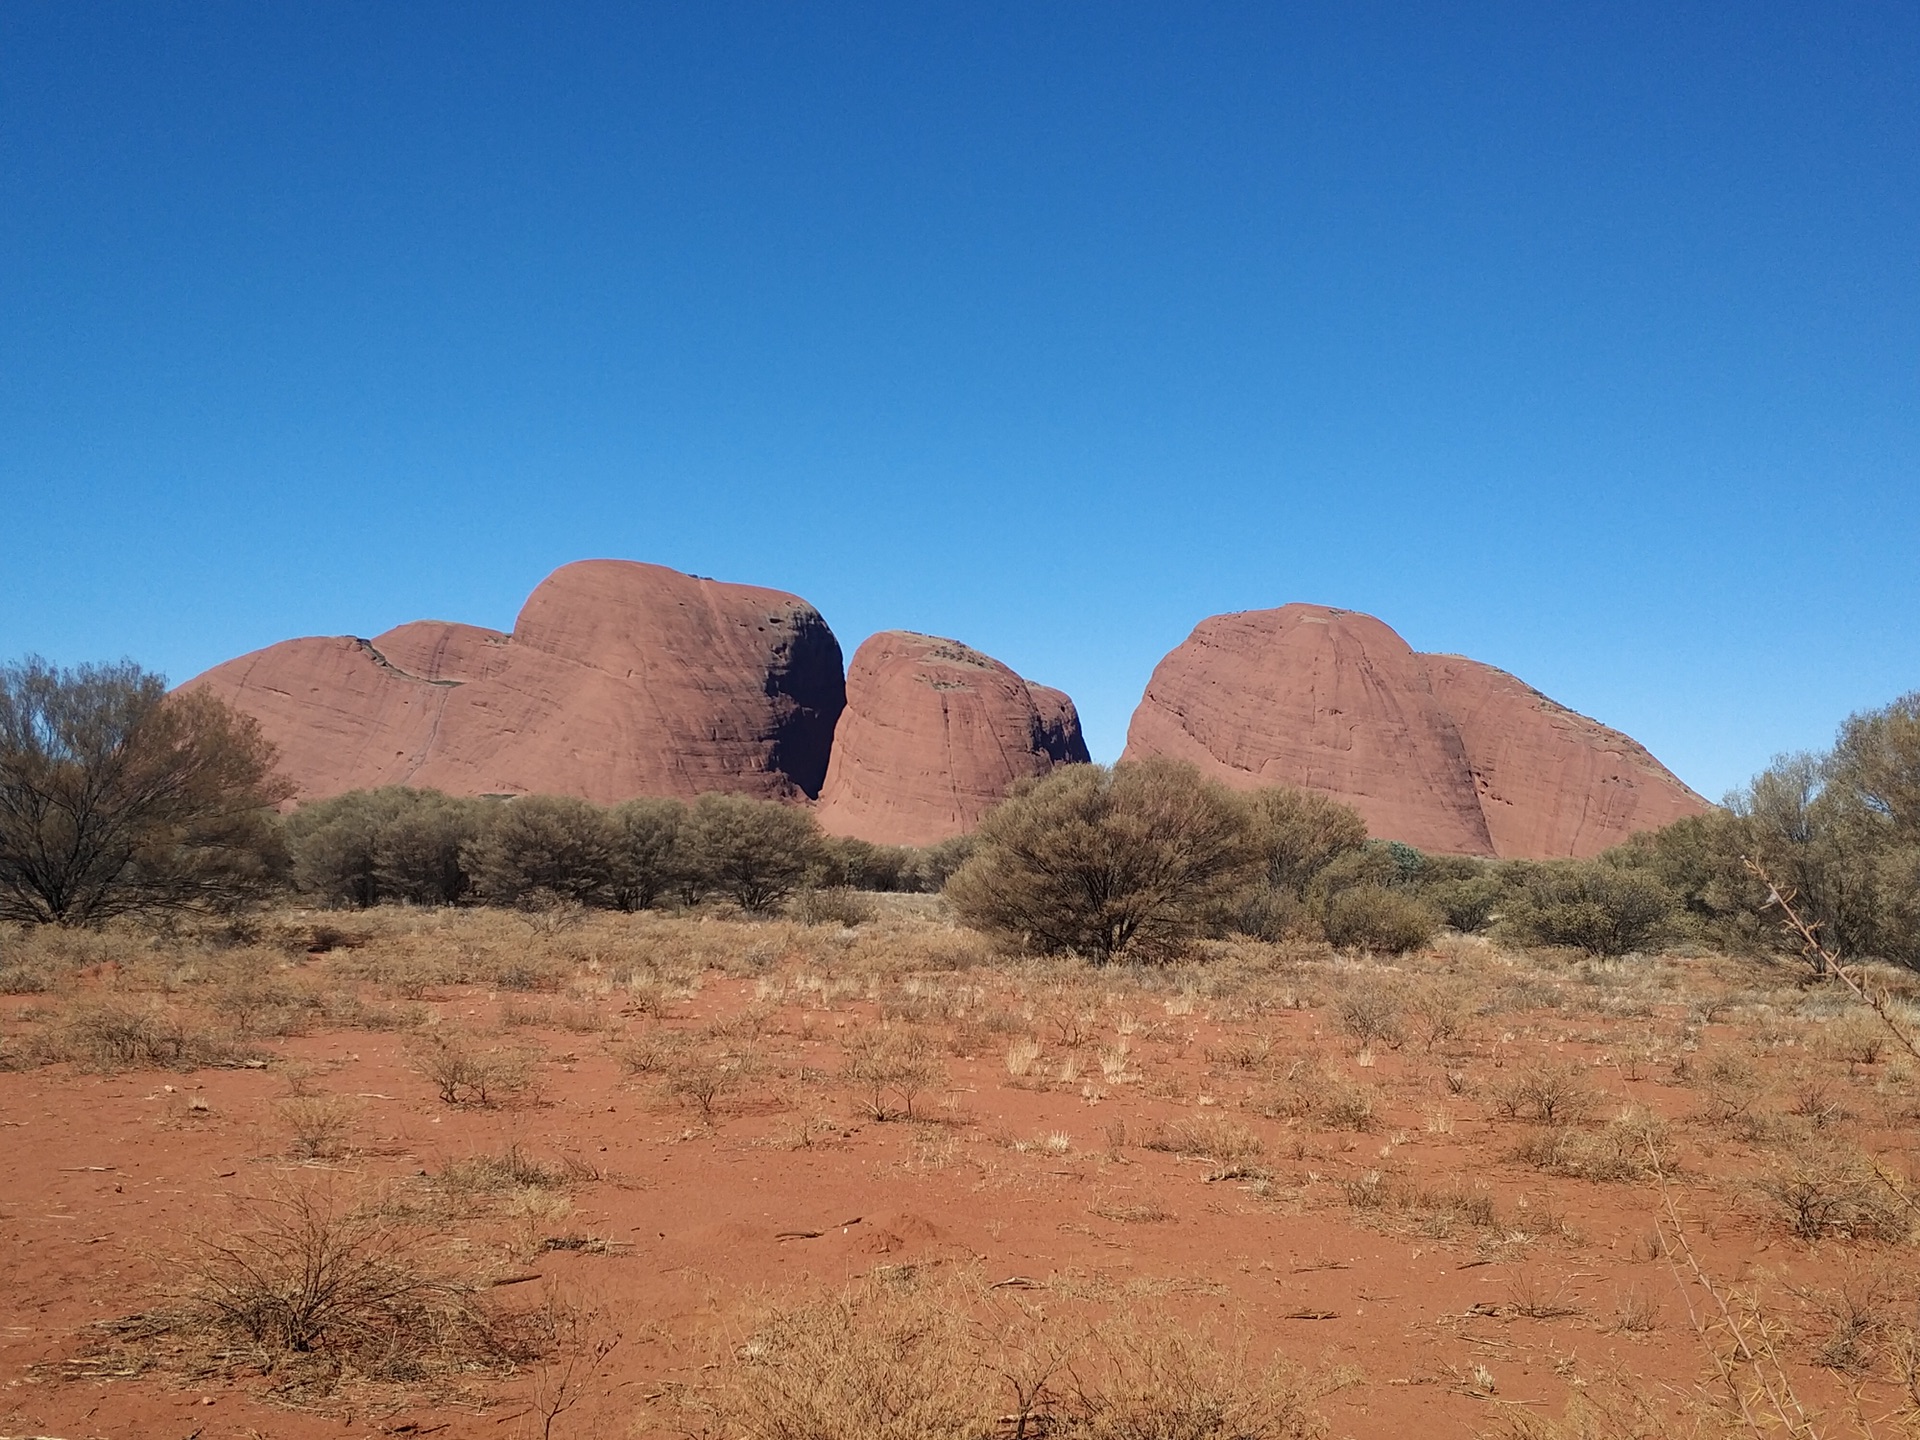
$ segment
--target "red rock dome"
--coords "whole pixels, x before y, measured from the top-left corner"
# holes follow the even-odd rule
[[[839,645],[814,607],[784,592],[700,579],[654,565],[597,559],[564,566],[541,584],[525,604],[512,635],[444,622],[415,622],[368,641],[346,637],[287,641],[218,666],[187,683],[219,695],[258,719],[304,799],[386,784],[405,784],[460,793],[567,793],[606,803],[644,794],[686,796],[718,790],[797,800],[818,794],[845,692]]]
[[[1539,859],[1593,854],[1628,837],[1709,807],[1635,742],[1548,700],[1501,670],[1459,657],[1418,655],[1388,625],[1358,612],[1297,604],[1206,619],[1156,668],[1129,728],[1126,757],[1175,756],[1240,789],[1281,783],[1326,793],[1358,810],[1374,835],[1445,853]]]
[[[1042,775],[1058,764],[1088,761],[1074,703],[1064,693],[1027,682],[1005,665],[952,640],[892,630],[868,638],[854,654],[847,678],[847,706],[840,718],[817,816],[826,831],[886,844],[925,845],[970,830],[1017,780]]]

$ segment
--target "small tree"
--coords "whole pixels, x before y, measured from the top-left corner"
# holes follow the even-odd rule
[[[810,868],[819,861],[820,834],[812,814],[802,809],[746,796],[711,793],[700,796],[689,810],[684,833],[684,862],[702,889],[720,892],[750,913],[764,913],[775,908],[802,884]]]
[[[665,798],[641,798],[627,801],[614,809],[613,886],[615,901],[622,910],[650,909],[677,879],[682,865],[681,840],[688,809],[680,800]]]
[[[288,818],[283,829],[291,855],[293,883],[301,891],[331,904],[365,908],[378,902],[381,892],[376,855],[379,835],[392,810],[397,788],[370,792],[354,791],[303,805]]]
[[[1643,949],[1665,936],[1675,908],[1674,896],[1651,875],[1598,862],[1569,861],[1515,866],[1516,894],[1505,926],[1514,937],[1533,944],[1572,946],[1600,956],[1617,956]]]
[[[438,791],[392,786],[369,791],[354,791],[302,806],[285,823],[294,881],[299,889],[331,903],[363,907],[393,899],[418,904],[453,904],[465,897],[473,885],[462,855],[466,847],[483,833],[491,818],[492,802],[448,796]]]
[[[61,669],[33,657],[0,668],[0,919],[91,925],[122,914],[193,908],[225,909],[252,899],[273,882],[281,859],[272,811],[292,788],[273,773],[274,751],[253,721],[207,693],[167,693],[164,678],[129,663]]]
[[[373,849],[374,869],[383,897],[424,905],[452,905],[463,899],[473,882],[461,858],[466,846],[483,834],[491,818],[487,801],[446,796],[438,791],[407,791],[407,799],[377,832]]]
[[[945,892],[966,924],[1025,941],[1044,952],[1075,952],[1105,964],[1129,952],[1164,956],[1204,930],[1227,904],[1259,879],[1262,860],[1252,839],[1246,808],[1236,797],[1186,764],[1157,759],[1109,766],[1065,766],[989,811],[977,832],[975,853],[948,881]]]
[[[1265,867],[1268,885],[1301,899],[1311,883],[1330,863],[1343,854],[1361,849],[1368,840],[1366,825],[1356,810],[1322,794],[1286,787],[1270,787],[1254,791],[1246,797],[1251,816],[1252,832]]]
[[[482,834],[462,847],[461,860],[481,895],[496,902],[521,903],[541,893],[582,904],[600,904],[611,898],[614,881],[616,830],[607,812],[580,798],[529,794],[501,805]]]

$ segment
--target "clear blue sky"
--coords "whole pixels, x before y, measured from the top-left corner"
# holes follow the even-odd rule
[[[1785,749],[1826,744],[1841,717],[1920,685],[1920,13],[1911,5],[956,5],[10,4],[0,7],[0,656],[133,657],[178,679],[272,640],[439,616],[505,627],[543,574],[573,558],[618,555],[795,591],[820,606],[848,650],[876,628],[952,634],[1077,698],[1097,757],[1113,758],[1153,663],[1206,614],[1306,600],[1373,611],[1421,648],[1470,653],[1635,736],[1712,797]]]

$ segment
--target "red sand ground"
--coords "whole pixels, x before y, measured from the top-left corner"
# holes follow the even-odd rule
[[[289,1092],[288,1067],[308,1066],[306,1088],[362,1099],[352,1152],[331,1169],[408,1184],[456,1159],[518,1145],[541,1159],[572,1157],[600,1175],[574,1189],[570,1215],[465,1226],[493,1247],[499,1273],[541,1276],[496,1292],[533,1302],[546,1284],[598,1306],[624,1337],[582,1404],[554,1428],[566,1437],[676,1434],[661,1400],[673,1384],[700,1383],[714,1323],[761,1289],[818,1293],[886,1264],[968,1263],[990,1282],[1020,1277],[1069,1293],[1126,1288],[1312,1366],[1351,1367],[1361,1376],[1321,1402],[1335,1436],[1463,1436],[1497,1432],[1506,1406],[1558,1416],[1570,1392],[1626,1373],[1640,1389],[1692,1393],[1707,1365],[1688,1320],[1689,1286],[1649,1246],[1662,1210],[1657,1186],[1550,1177],[1512,1155],[1531,1127],[1495,1114],[1485,1087],[1533,1054],[1580,1061],[1605,1096],[1597,1120],[1631,1100],[1675,1121],[1680,1168],[1674,1198],[1710,1271],[1730,1284],[1760,1277],[1798,1331],[1786,1348],[1803,1395],[1835,1403],[1845,1383],[1806,1361],[1820,1328],[1784,1288],[1788,1278],[1819,1287],[1863,1263],[1912,1274],[1912,1248],[1799,1242],[1745,1182],[1765,1157],[1699,1117],[1702,1100],[1666,1063],[1625,1064],[1627,1050],[1652,1044],[1672,1054],[1751,1048],[1752,1011],[1692,1030],[1681,998],[1618,1019],[1546,1008],[1474,1019],[1449,1054],[1356,1045],[1327,1007],[1232,1015],[1233,1005],[1120,990],[1101,1009],[1095,1038],[1072,1050],[1046,1029],[1047,986],[1029,981],[1046,1076],[1077,1058],[1077,1080],[1015,1083],[1003,1058],[1008,1034],[928,1023],[974,1053],[942,1053],[950,1081],[921,1101],[924,1122],[864,1119],[841,1074],[846,1037],[879,1023],[875,1000],[757,999],[804,964],[786,955],[760,981],[712,974],[659,1018],[640,1013],[618,992],[597,1001],[611,1037],[516,1026],[504,1038],[544,1046],[538,1101],[497,1109],[447,1107],[409,1066],[402,1034],[325,1031],[267,1043],[267,1068],[85,1073],[65,1064],[0,1075],[0,1434],[93,1437],[512,1436],[539,1432],[524,1405],[533,1376],[479,1384],[458,1403],[379,1387],[349,1389],[317,1409],[291,1410],[266,1397],[262,1378],[184,1383],[160,1373],[104,1379],[68,1365],[93,1343],[89,1326],[148,1308],[164,1264],[197,1228],[233,1225],[232,1200],[260,1193],[287,1165],[287,1130],[273,1108]],[[711,1126],[611,1059],[608,1043],[656,1032],[687,1033],[751,1010],[759,1017],[762,1079],[723,1100]],[[1271,1043],[1266,1080],[1292,1056],[1322,1054],[1331,1070],[1379,1090],[1369,1133],[1318,1130],[1245,1109],[1264,1074],[1226,1054],[1251,1040]],[[1485,1189],[1501,1223],[1423,1235],[1419,1217],[1358,1211],[1343,1187],[1378,1169],[1402,1184]],[[1885,1067],[1817,1062],[1862,1126],[1857,1137],[1911,1181],[1913,1087],[1889,1102]],[[1230,1115],[1262,1137],[1267,1178],[1207,1179],[1218,1166],[1143,1146],[1156,1127],[1203,1115]],[[511,995],[448,984],[423,997],[443,1025],[492,1026]],[[974,1013],[1023,1002],[1014,976],[977,969],[927,983],[982,988]],[[1132,1013],[1136,1080],[1107,1084],[1096,1056]],[[1759,1057],[1778,1085],[1761,1104],[1785,1104],[1785,1072],[1814,1064],[1804,1043]],[[1658,1303],[1658,1328],[1643,1334],[1615,1328],[1632,1293]],[[544,1252],[546,1235],[604,1239],[606,1253]],[[8,996],[9,1021],[49,1002]],[[1479,1095],[1450,1094],[1450,1069]],[[1569,1310],[1540,1320],[1515,1310]]]

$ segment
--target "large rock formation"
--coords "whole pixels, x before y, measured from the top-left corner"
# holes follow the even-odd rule
[[[1388,625],[1356,612],[1297,604],[1209,618],[1158,665],[1130,725],[1126,757],[1165,755],[1194,761],[1205,772],[1241,789],[1284,783],[1326,793],[1358,809],[1373,834],[1443,853],[1537,859],[1591,855],[1630,836],[1709,807],[1632,739],[1553,703],[1501,670],[1459,657],[1416,654]]]
[[[818,794],[845,694],[840,647],[818,612],[792,595],[687,576],[659,566],[597,559],[561,567],[530,595],[511,634],[432,620],[400,626],[372,641],[344,637],[291,640],[223,664],[190,681],[257,717],[304,799],[389,783],[462,793],[567,793],[606,803],[644,794],[688,797],[717,790],[796,800]]]
[[[840,718],[818,812],[824,830],[877,843],[924,845],[970,830],[1016,780],[1044,774],[1056,765],[1089,760],[1073,703],[1064,693],[1027,682],[1005,665],[954,641],[894,630],[869,637],[855,652],[847,677],[847,705]]]

